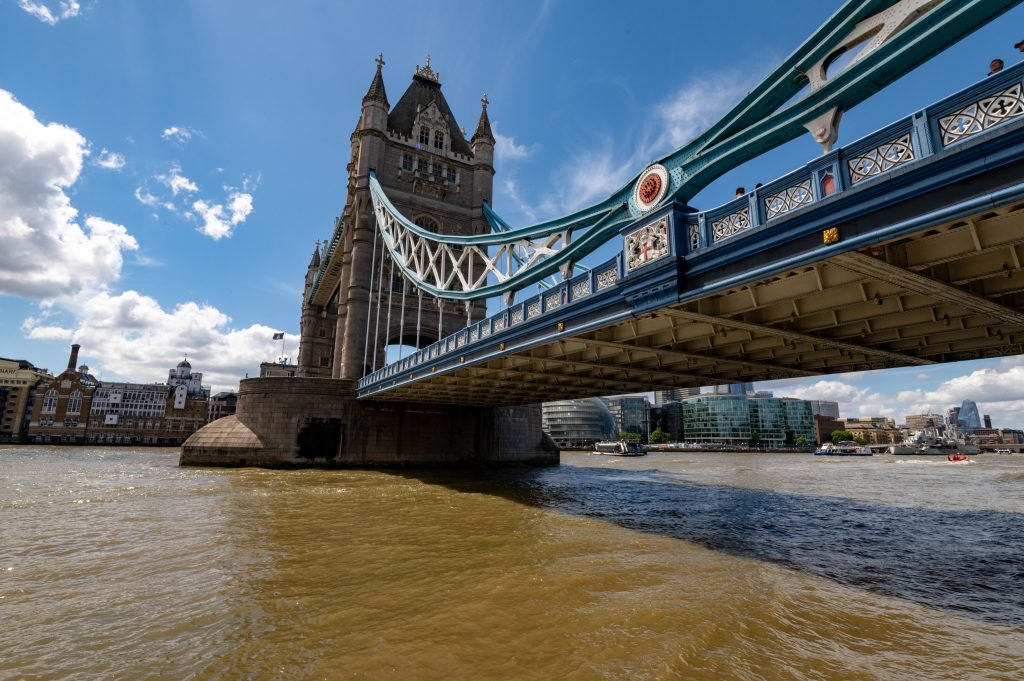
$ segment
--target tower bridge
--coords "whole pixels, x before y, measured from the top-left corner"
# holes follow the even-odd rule
[[[841,114],[940,50],[1018,3],[1010,0],[853,0],[843,7],[706,133],[650,165],[606,200],[564,217],[516,229],[491,209],[494,145],[485,96],[474,135],[467,139],[441,93],[440,75],[426,62],[393,109],[387,99],[380,56],[352,140],[345,207],[329,239],[315,251],[308,269],[302,309],[298,378],[248,379],[241,384],[237,416],[211,423],[185,443],[181,462],[222,465],[378,465],[557,462],[557,451],[540,430],[540,401],[667,388],[775,379],[1024,353],[1024,65],[1005,70],[836,150]],[[823,147],[823,156],[722,206],[702,211],[688,205],[703,186],[730,169],[807,131]],[[616,256],[588,269],[579,261],[609,242],[622,244]],[[413,345],[417,350],[387,364],[387,346]],[[517,303],[515,294],[536,284],[542,292]],[[488,316],[486,301],[501,299],[501,310]]]

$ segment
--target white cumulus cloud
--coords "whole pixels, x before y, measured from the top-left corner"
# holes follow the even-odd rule
[[[0,244],[0,294],[39,298],[73,294],[87,287],[101,286],[120,278],[124,250],[137,250],[138,244],[125,227],[96,216],[87,217],[82,226],[77,220],[78,214],[65,190],[78,180],[88,148],[86,140],[75,129],[56,123],[44,124],[9,92],[0,89]]]
[[[119,171],[125,166],[126,162],[125,157],[121,154],[109,151],[104,147],[100,153],[93,161],[93,165],[110,170]]]
[[[240,192],[233,192],[228,197],[227,208],[220,204],[210,204],[202,200],[198,200],[193,203],[193,208],[202,218],[203,224],[199,227],[199,231],[216,240],[231,236],[234,227],[243,222],[253,210],[253,198],[251,194]]]
[[[190,301],[180,303],[172,309],[165,309],[153,298],[132,290],[116,294],[100,291],[58,300],[55,305],[63,310],[49,319],[29,317],[21,327],[29,338],[39,340],[73,340],[80,344],[93,369],[102,371],[105,379],[115,375],[126,380],[141,382],[164,381],[167,373],[186,354],[194,370],[204,372],[204,382],[216,390],[233,389],[246,374],[257,376],[260,362],[274,360],[280,351],[280,342],[271,338],[279,330],[258,323],[241,328],[232,327],[230,317],[212,305]],[[286,352],[297,348],[298,335],[285,334]],[[73,318],[68,324],[53,323],[52,318],[61,314]]]
[[[80,3],[75,0],[61,0],[53,10],[50,6],[54,3],[46,3],[34,0],[18,0],[19,7],[23,10],[41,21],[52,26],[62,20],[78,16],[81,11]]]

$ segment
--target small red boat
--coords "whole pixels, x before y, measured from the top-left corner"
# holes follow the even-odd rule
[[[947,459],[951,462],[962,462],[970,460],[968,455],[964,454],[948,454]]]

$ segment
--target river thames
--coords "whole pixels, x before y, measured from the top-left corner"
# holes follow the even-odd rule
[[[275,471],[178,468],[176,449],[7,448],[0,455],[0,679],[1020,679],[1024,674],[1024,456],[981,455],[967,465],[920,457],[825,458],[803,455],[661,453],[630,459],[564,453],[560,468],[460,472]]]

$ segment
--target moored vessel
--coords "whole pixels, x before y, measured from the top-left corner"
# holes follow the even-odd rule
[[[865,445],[860,445],[853,441],[842,441],[838,443],[826,443],[813,453],[817,456],[872,456],[872,452],[871,448]]]
[[[595,443],[593,453],[596,454],[616,456],[642,456],[646,454],[646,449],[641,443],[622,440],[608,440]]]

